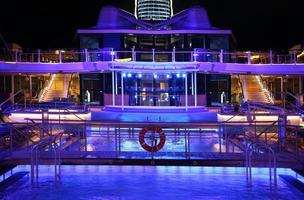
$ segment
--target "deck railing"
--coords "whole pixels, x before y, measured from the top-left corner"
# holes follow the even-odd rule
[[[248,51],[237,51],[215,50],[196,49],[190,50],[181,50],[175,49],[162,51],[153,49],[145,50],[139,50],[135,49],[127,50],[101,49],[83,49],[79,50],[70,49],[66,50],[39,50],[31,51],[11,50],[11,52],[5,54],[0,52],[0,61],[20,62],[39,63],[63,63],[86,62],[117,61],[115,62],[193,62],[210,62],[227,63],[250,64],[304,64],[304,51],[300,50],[284,53],[270,51],[266,52]],[[10,56],[4,56],[7,55],[14,55],[14,57]]]

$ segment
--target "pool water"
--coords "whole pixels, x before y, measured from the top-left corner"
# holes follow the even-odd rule
[[[253,186],[248,186],[246,182],[245,172],[245,168],[223,167],[185,167],[163,166],[62,166],[62,176],[61,181],[56,183],[53,176],[53,166],[40,166],[40,175],[38,185],[32,186],[30,182],[30,177],[26,176],[19,181],[0,193],[0,199],[11,200],[16,200],[20,199],[24,200],[31,199],[39,200],[50,199],[74,200],[78,199],[83,200],[89,199],[98,200],[133,200],[137,199],[141,200],[166,199],[190,199],[188,200],[203,199],[213,200],[222,199],[290,199],[294,200],[299,199],[304,199],[304,193],[290,185],[278,176],[278,185],[277,189],[270,188],[267,168],[253,168]],[[295,172],[289,169],[278,169],[278,175],[288,175],[296,177],[303,182],[303,177],[297,176]],[[19,166],[13,171],[29,171],[29,166]]]

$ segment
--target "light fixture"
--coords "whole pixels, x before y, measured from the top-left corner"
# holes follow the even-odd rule
[[[170,79],[168,78],[171,78],[170,74],[168,74],[167,73],[166,78]]]
[[[184,77],[182,78],[186,78],[186,74],[181,75]]]
[[[154,74],[154,79],[157,79],[158,77],[158,75],[156,74]]]
[[[122,76],[125,77],[126,77],[126,73],[123,73]]]
[[[127,74],[128,78],[131,78],[133,76],[131,75],[133,74],[129,73]]]
[[[180,74],[179,73],[175,75],[177,76],[175,77],[180,78]]]
[[[138,74],[138,78],[142,78],[142,74]]]

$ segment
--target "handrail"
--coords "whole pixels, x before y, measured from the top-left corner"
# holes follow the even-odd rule
[[[14,94],[0,104],[0,112],[2,110],[2,106],[6,104],[7,102],[11,101],[12,98],[17,96],[19,94],[23,92],[23,90],[20,90]]]
[[[41,102],[48,91],[52,85],[54,80],[56,76],[56,74],[51,74],[49,78],[45,83],[42,90],[40,92],[38,96],[39,103],[40,102]]]
[[[255,146],[255,148],[266,148],[268,151],[269,172],[269,176],[270,184],[272,183],[272,171],[273,169],[274,185],[276,188],[277,186],[277,171],[276,156],[274,150],[268,145],[264,143],[259,142],[255,142],[246,147],[245,158],[246,174],[247,182],[251,184],[252,182],[252,158],[253,148],[251,147]]]
[[[288,53],[284,54],[267,51],[261,52],[254,51],[250,53],[247,51],[233,51],[222,53],[222,50],[216,51],[209,49],[201,51],[197,51],[194,49],[181,50],[176,49],[164,50],[151,49],[145,50],[139,50],[121,49],[112,50],[110,48],[106,49],[89,49],[62,50],[49,50],[43,51],[39,50],[33,51],[29,51],[23,50],[23,52],[15,52],[16,56],[18,62],[33,63],[63,63],[86,62],[91,62],[106,61],[111,62],[113,56],[118,59],[128,58],[132,58],[132,55],[137,53],[142,54],[142,53],[149,54],[156,56],[158,54],[165,54],[172,55],[187,54],[192,56],[187,56],[183,57],[183,62],[194,62],[198,61],[200,56],[204,56],[208,57],[214,55],[219,56],[223,55],[228,56],[232,59],[226,59],[222,62],[227,63],[237,63],[257,65],[261,64],[267,64],[271,65],[276,64],[290,64],[294,65],[299,64],[304,64],[303,59],[295,59],[301,52]],[[207,59],[209,60],[204,62],[221,62],[221,59]],[[95,55],[102,54],[108,56],[104,58],[99,58]],[[4,61],[8,61],[11,62],[11,59],[4,58]],[[92,59],[83,59],[91,57],[89,55],[93,55]],[[154,59],[154,62],[158,62],[158,59]],[[195,52],[195,56],[193,56],[193,52]],[[253,62],[257,60],[260,62]],[[119,60],[115,61],[119,63]],[[150,63],[153,59],[149,61]],[[68,56],[64,56],[67,54]]]
[[[271,88],[269,88],[266,82],[263,78],[262,75],[257,75],[256,77],[258,81],[259,85],[260,83],[263,91],[264,92],[266,92],[267,97],[269,101],[273,104],[274,104],[274,99],[273,95],[271,91]]]

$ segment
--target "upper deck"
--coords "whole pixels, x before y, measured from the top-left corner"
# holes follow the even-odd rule
[[[304,74],[304,52],[295,52],[288,54],[279,54],[271,51],[267,52],[244,52],[236,51],[232,52],[222,51],[211,51],[199,49],[195,49],[191,51],[181,51],[173,49],[169,51],[143,50],[133,50],[117,51],[112,49],[104,50],[86,50],[66,50],[44,51],[39,50],[30,52],[13,51],[8,57],[0,56],[0,73],[92,73],[108,71],[143,72],[160,73],[181,72],[189,72],[191,71],[214,74],[246,74],[295,75]]]

